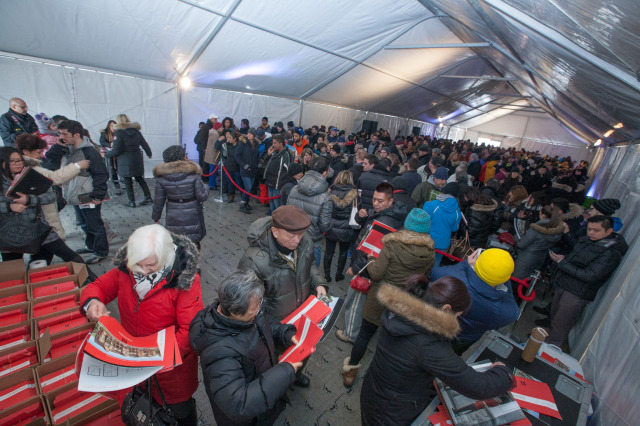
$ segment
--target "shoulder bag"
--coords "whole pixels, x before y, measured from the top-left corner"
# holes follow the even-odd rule
[[[39,200],[36,209],[35,218],[31,220],[26,217],[26,211],[19,213],[11,211],[5,214],[0,214],[0,252],[6,252],[28,254],[36,254],[40,251],[42,244],[49,234],[52,228],[46,224],[41,220],[42,212]]]
[[[146,380],[146,390],[141,389],[139,385],[134,386],[132,392],[126,395],[121,408],[121,415],[123,423],[128,426],[176,426],[178,423],[168,406],[155,375]],[[152,389],[153,383],[155,383],[162,401],[162,405],[155,402],[152,396]]]
[[[356,221],[356,217],[358,213],[357,201],[357,197],[355,197],[353,201],[353,203],[350,215],[349,224],[351,228],[356,229],[360,229],[361,225]]]
[[[362,293],[367,294],[370,290],[372,284],[372,280],[362,277],[361,275],[369,265],[375,261],[371,260],[353,277],[350,283],[351,288]]]
[[[464,215],[461,212],[461,217],[464,222],[465,226],[465,232],[463,238],[452,238],[447,253],[458,258],[463,259],[470,255],[474,252],[474,248],[470,245],[468,229],[468,223]]]

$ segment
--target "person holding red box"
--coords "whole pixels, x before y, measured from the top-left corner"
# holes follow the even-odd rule
[[[139,227],[130,237],[126,245],[119,250],[114,259],[115,268],[108,272],[86,287],[81,294],[81,311],[92,321],[96,321],[103,315],[110,315],[105,305],[117,298],[122,327],[134,337],[147,336],[176,325],[175,333],[183,363],[170,371],[156,374],[166,402],[181,425],[197,425],[195,401],[192,397],[198,386],[198,358],[189,344],[189,325],[198,312],[203,309],[200,280],[197,270],[198,251],[194,243],[186,237],[171,233],[159,224]],[[128,390],[112,395],[121,403]],[[161,404],[160,396],[154,388],[154,399]]]

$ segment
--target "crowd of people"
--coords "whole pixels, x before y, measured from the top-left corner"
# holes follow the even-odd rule
[[[100,277],[93,275],[82,293],[82,310],[91,321],[108,314],[106,304],[117,299],[123,327],[134,336],[145,336],[175,324],[183,365],[158,377],[164,396],[179,424],[192,425],[197,423],[193,394],[197,388],[199,356],[205,388],[218,424],[273,424],[285,406],[289,386],[308,387],[311,379],[303,373],[306,362],[278,363],[278,358],[295,340],[296,327],[280,323],[312,295],[321,299],[331,292],[332,282],[347,289],[343,328],[336,330],[337,339],[354,345],[339,369],[346,387],[353,386],[370,340],[380,328],[378,342],[360,393],[362,424],[409,424],[425,408],[433,394],[428,385],[435,376],[465,395],[480,399],[499,395],[514,386],[509,370],[498,362],[483,374],[473,371],[459,356],[487,332],[510,325],[519,318],[518,293],[510,278],[526,279],[538,270],[549,275],[555,291],[551,305],[537,309],[548,316],[537,323],[550,329],[549,343],[562,346],[584,310],[619,265],[627,249],[616,212],[622,205],[617,199],[586,200],[587,163],[530,152],[416,135],[392,137],[386,130],[349,134],[332,126],[297,127],[294,122],[269,124],[267,117],[254,129],[245,118],[237,128],[232,118],[211,114],[194,137],[199,162],[188,160],[184,147],[172,145],[162,152],[163,163],[154,168],[155,186],[153,196],[144,178],[143,154],[153,157],[139,125],[123,114],[108,122],[97,146],[79,122],[41,113],[32,119],[23,100],[12,98],[9,112],[0,117],[1,149],[0,219],[18,213],[23,221],[52,227],[37,252],[2,252],[3,261],[27,255],[51,263],[54,253],[63,259],[97,264],[108,256],[109,243],[100,207],[108,198],[108,179],[117,192],[124,185],[130,207],[153,204],[151,217],[155,224],[138,228],[114,257],[115,268]],[[256,215],[258,204],[265,204],[266,215],[255,220],[247,231],[248,245],[234,272],[217,284],[217,301],[206,309],[202,303],[198,258],[207,229],[203,211],[210,189],[226,192],[228,203],[234,203],[237,189],[242,193],[238,211]],[[52,180],[55,187],[40,195],[19,194],[13,199],[4,192],[27,165]],[[73,252],[66,244],[58,212],[67,203],[74,206],[77,223],[85,233],[84,247]],[[362,243],[377,223],[391,229],[375,256]],[[145,199],[136,204],[132,179],[141,186]],[[446,252],[463,254],[461,262],[449,261]],[[165,227],[159,225],[164,209]],[[113,395],[121,402],[124,394]]]

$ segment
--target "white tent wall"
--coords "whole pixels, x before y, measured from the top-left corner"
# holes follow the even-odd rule
[[[594,159],[594,165],[599,162],[600,166],[588,194],[597,198],[618,198],[623,206],[615,213],[625,225],[621,232],[630,247],[621,264],[607,284],[600,290],[595,301],[586,308],[581,323],[573,329],[570,336],[571,354],[581,361],[585,374],[593,383],[596,394],[592,424],[622,425],[635,424],[640,416],[640,407],[637,403],[637,385],[640,381],[640,310],[640,287],[637,274],[640,263],[640,223],[637,219],[637,212],[640,208],[640,179],[638,169],[640,162],[640,145],[628,145],[599,150]]]
[[[145,158],[145,176],[152,177],[152,167],[162,162],[161,153],[167,146],[177,143],[177,101],[175,84],[160,81],[107,73],[73,67],[5,57],[0,57],[0,92],[7,108],[9,97],[20,97],[26,101],[31,116],[43,111],[50,116],[59,114],[81,122],[89,131],[94,142],[99,143],[100,130],[105,128],[108,120],[113,119],[119,114],[127,114],[132,121],[140,123],[142,131],[154,154],[152,159]]]
[[[539,151],[543,155],[571,156],[572,160],[590,160],[593,156],[592,151],[586,149],[587,145],[578,139],[557,122],[544,114],[534,113],[515,112],[467,129],[457,126],[452,127],[449,133],[449,138],[453,138],[454,130],[457,138],[470,139],[473,143],[480,137],[489,138],[502,142],[501,146],[508,148],[513,147],[530,151]]]
[[[363,121],[365,118],[365,111],[312,102],[303,101],[302,106],[302,123],[298,123],[305,128],[315,125],[335,126],[342,130],[346,130],[347,134],[361,130]]]

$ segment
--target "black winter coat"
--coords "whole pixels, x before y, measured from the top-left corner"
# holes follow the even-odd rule
[[[140,131],[141,127],[137,122],[130,122],[123,125],[116,125],[115,139],[113,142],[113,149],[105,154],[105,158],[117,157],[118,161],[118,174],[122,177],[133,177],[144,176],[144,166],[142,153],[140,147],[144,150],[148,157],[151,158],[152,152],[148,144]]]
[[[357,197],[357,190],[354,186],[340,185],[333,185],[330,190],[333,205],[330,230],[325,235],[326,239],[334,241],[343,242],[352,241],[355,237],[355,230],[349,224],[350,216],[354,203]]]
[[[235,155],[238,145],[242,143],[239,139],[236,144],[236,145],[226,142],[226,138],[225,140],[217,140],[214,145],[217,150],[221,151],[221,157],[223,161],[224,167],[227,171],[232,172],[236,172],[240,170],[239,166],[236,160]],[[241,184],[237,182],[239,185]]]
[[[472,247],[477,248],[483,248],[487,245],[488,237],[500,227],[500,218],[495,215],[495,211],[498,205],[495,200],[491,200],[493,204],[487,205],[473,204],[465,209],[464,214],[468,224],[469,240]],[[465,226],[464,221],[460,222],[461,235],[464,235]]]
[[[584,300],[593,301],[599,289],[610,277],[621,262],[622,254],[618,247],[617,234],[613,233],[610,236],[595,242],[586,237],[581,238],[568,256],[557,264],[557,269],[553,280],[554,284]]]
[[[60,169],[61,164],[62,160],[65,156],[69,154],[69,149],[65,146],[59,144],[55,144],[48,150],[45,156],[45,160],[43,161],[42,166],[50,170],[54,171]]]
[[[468,174],[474,178],[474,182],[476,182],[479,180],[479,176],[481,172],[482,166],[479,161],[475,161],[468,164],[467,173]]]
[[[281,205],[287,205],[288,201],[288,197],[291,191],[295,185],[299,182],[294,178],[288,174],[283,177],[280,191],[281,199]]]
[[[9,108],[8,112],[0,116],[0,136],[5,146],[14,147],[15,138],[20,134],[25,133],[33,133],[39,130],[34,118],[28,114],[19,114],[10,109]]]
[[[357,183],[359,179],[363,172],[363,167],[362,163],[358,164],[355,164],[348,170],[352,173],[353,177],[353,183]]]
[[[341,154],[338,156],[332,157],[330,161],[330,167],[333,172],[332,178],[332,182],[338,174],[342,171],[347,170],[347,166],[348,158],[345,154]]]
[[[357,183],[357,188],[362,190],[361,196],[362,208],[369,210],[369,209],[373,208],[372,200],[375,189],[380,182],[387,182],[391,183],[392,178],[386,170],[377,168],[377,166],[370,171],[362,173]]]
[[[271,188],[280,189],[283,182],[283,179],[287,172],[289,164],[293,161],[292,155],[287,147],[285,147],[279,152],[274,152],[269,156],[268,154],[265,159],[264,176],[266,185]]]
[[[406,194],[412,194],[416,186],[422,183],[422,178],[417,172],[412,170],[404,171],[401,176],[406,178],[407,183]]]
[[[465,396],[480,400],[501,395],[514,386],[507,367],[497,366],[483,373],[477,372],[456,355],[451,346],[451,341],[461,329],[453,313],[443,311],[396,287],[385,283],[377,294],[378,300],[386,309],[381,318],[382,325],[374,357],[364,379],[360,396],[362,425],[409,425],[427,406],[433,395],[433,379],[438,378]]]
[[[152,170],[156,181],[152,218],[154,222],[161,219],[163,206],[166,202],[166,212],[165,223],[168,230],[174,233],[186,236],[194,242],[200,242],[206,234],[206,225],[204,220],[202,203],[207,200],[209,193],[207,186],[202,181],[201,176],[202,172],[200,166],[193,161],[183,160],[158,165]]]
[[[250,226],[247,237],[249,244],[238,264],[238,269],[252,269],[264,283],[265,289],[264,301],[266,306],[266,311],[279,322],[300,306],[311,294],[315,294],[317,286],[329,287],[315,263],[313,251],[313,242],[307,233],[305,233],[295,253],[297,262],[295,268],[280,255],[277,248],[271,230],[272,220],[269,216],[257,220]]]
[[[244,141],[240,140],[235,149],[235,160],[239,167],[241,177],[255,178],[257,175],[259,159],[259,146],[256,140],[254,148],[248,140]],[[250,191],[250,188],[246,189],[244,190]]]
[[[517,257],[515,263],[515,268],[512,276],[522,279],[526,278],[537,269],[540,269],[544,262],[548,251],[556,245],[560,241],[563,231],[563,227],[562,223],[554,228],[548,228],[544,225],[550,221],[546,219],[531,225],[522,239],[518,239],[517,233],[514,238],[516,243],[517,253]]]
[[[189,333],[190,345],[200,357],[205,389],[210,401],[216,422],[219,426],[234,425],[272,425],[285,407],[284,397],[288,388],[295,381],[295,372],[290,363],[279,363],[275,350],[275,344],[286,346],[290,345],[292,336],[295,335],[295,327],[277,323],[262,310],[252,322],[247,323],[227,318],[218,312],[219,301],[217,301],[198,313],[191,323]]]

